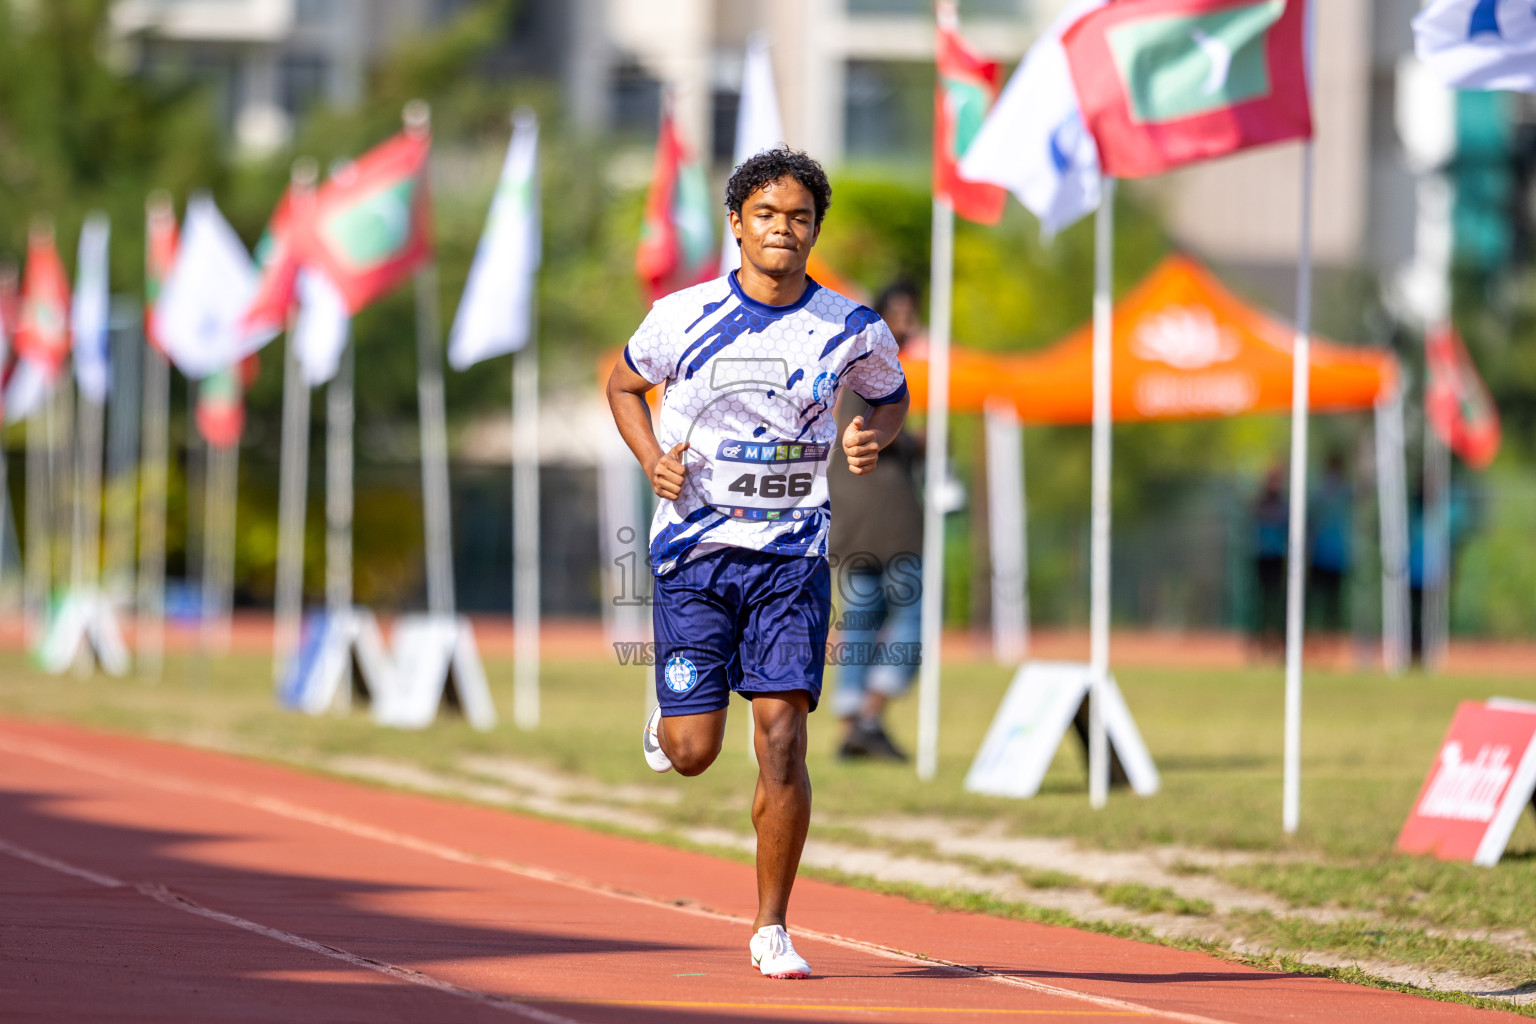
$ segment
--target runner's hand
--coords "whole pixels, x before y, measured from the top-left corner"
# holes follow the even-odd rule
[[[676,500],[680,495],[687,468],[681,463],[681,454],[690,448],[689,442],[680,442],[656,462],[648,474],[655,494],[664,500]]]
[[[864,475],[872,472],[876,465],[879,453],[879,446],[876,432],[864,429],[865,420],[863,416],[856,416],[845,431],[842,441],[850,472],[856,475]]]

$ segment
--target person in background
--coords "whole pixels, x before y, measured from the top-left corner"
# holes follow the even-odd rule
[[[833,707],[844,728],[839,757],[907,761],[907,755],[888,737],[883,718],[887,702],[909,690],[919,666],[922,528],[923,512],[917,477],[922,441],[903,430],[884,452],[872,473],[855,478],[840,453],[834,453],[828,469],[829,494],[834,512],[828,546],[837,572],[836,588],[841,644]],[[898,282],[887,287],[876,302],[876,312],[886,321],[901,351],[921,334],[917,291],[910,283]],[[839,430],[868,411],[863,402],[845,388],[835,410]]]
[[[1352,489],[1346,474],[1344,456],[1335,451],[1327,459],[1324,471],[1313,496],[1308,521],[1310,536],[1309,563],[1309,607],[1315,609],[1314,622],[1325,632],[1341,632],[1345,626],[1344,584],[1350,563],[1353,522]]]
[[[1254,625],[1254,638],[1259,656],[1283,656],[1285,641],[1287,556],[1288,545],[1289,511],[1284,486],[1284,468],[1277,465],[1268,470],[1262,490],[1252,509],[1252,538],[1257,598]]]

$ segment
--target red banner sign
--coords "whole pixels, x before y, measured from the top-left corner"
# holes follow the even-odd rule
[[[1396,842],[1399,853],[1430,853],[1440,859],[1469,861],[1485,867],[1497,864],[1521,813],[1536,791],[1536,704],[1495,699],[1485,704],[1462,702],[1408,820]]]

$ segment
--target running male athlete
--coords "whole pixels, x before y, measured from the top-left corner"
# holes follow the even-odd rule
[[[908,391],[891,332],[873,311],[809,279],[805,268],[832,196],[822,167],[803,153],[780,147],[754,156],[737,168],[725,189],[730,225],[741,250],[741,270],[656,301],[607,383],[608,399],[621,434],[647,473],[659,501],[651,529],[657,706],[643,733],[646,760],[655,771],[697,776],[719,756],[731,691],[752,700],[759,776],[751,814],[757,835],[758,911],[749,945],[753,967],[770,978],[807,978],[812,968],[795,951],[785,927],[787,906],[809,824],[811,789],[806,767],[807,717],[819,701],[829,617],[827,456],[839,439],[854,475],[872,472],[881,450],[898,434],[908,406]],[[839,437],[832,407],[846,385],[873,407]],[[644,395],[659,383],[665,385],[658,425],[654,430]]]

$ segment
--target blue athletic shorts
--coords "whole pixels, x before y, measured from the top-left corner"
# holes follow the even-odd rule
[[[732,690],[746,697],[803,690],[809,693],[811,710],[815,710],[820,698],[831,607],[829,569],[825,558],[771,554],[743,548],[726,547],[700,556],[655,580],[653,611],[656,658],[656,689],[663,716],[700,714],[727,708]]]

